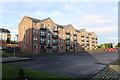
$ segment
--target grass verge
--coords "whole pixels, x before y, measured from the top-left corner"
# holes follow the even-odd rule
[[[19,77],[19,72],[21,68],[19,67],[14,66],[6,64],[2,64],[2,80],[9,80],[7,79],[17,80]],[[28,78],[30,78],[30,80],[33,79],[46,78],[69,78],[71,77],[62,76],[48,73],[44,72],[41,72],[37,71],[24,68],[23,67],[24,72],[24,76]]]

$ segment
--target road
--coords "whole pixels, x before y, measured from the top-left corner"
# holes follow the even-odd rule
[[[106,65],[110,63],[114,60],[118,59],[118,53],[116,52],[84,52],[86,53],[82,53],[76,54],[78,53],[72,54],[66,54],[56,55],[58,54],[52,55],[43,55],[31,56],[32,60],[25,61],[13,62],[6,63],[9,64],[22,67],[31,69],[43,72],[45,72],[61,75],[73,77],[78,78],[90,78],[94,75],[101,70],[106,67]]]

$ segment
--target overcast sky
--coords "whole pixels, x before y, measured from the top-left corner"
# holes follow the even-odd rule
[[[28,16],[39,19],[44,19],[50,17],[55,23],[63,25],[70,24],[72,24],[76,29],[80,29],[84,28],[89,32],[93,31],[94,32],[98,35],[98,42],[99,44],[111,42],[113,43],[117,43],[118,41],[118,3],[116,2],[3,2],[1,3],[0,4],[0,27],[9,29],[11,32],[12,36],[12,40],[15,34],[18,34],[18,25],[24,16]]]

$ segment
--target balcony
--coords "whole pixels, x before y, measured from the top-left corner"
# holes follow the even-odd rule
[[[70,45],[70,49],[73,49],[75,47],[71,46]]]
[[[71,44],[68,42],[66,42],[66,46],[69,46]]]
[[[66,31],[66,34],[70,35],[70,32],[68,31]]]
[[[72,45],[76,46],[77,44],[77,42],[73,42],[75,43]]]
[[[58,30],[57,29],[53,29],[54,32],[58,32]]]
[[[74,32],[74,36],[77,36],[76,32],[75,34]]]
[[[85,37],[88,38],[89,38],[89,36]]]
[[[40,35],[40,37],[46,37],[46,35]]]
[[[74,41],[77,41],[77,38],[74,38]]]
[[[52,48],[49,43],[47,46],[47,48],[51,49]]]
[[[45,30],[46,32],[46,28],[42,27],[41,26],[40,30]]]
[[[86,44],[89,44],[89,42],[86,42]]]
[[[89,46],[89,44],[86,45]]]
[[[81,37],[84,37],[84,35],[81,35]]]
[[[54,40],[52,44],[55,45],[59,44],[58,43],[56,40],[54,43]]]
[[[86,39],[82,39],[82,42],[86,41],[84,40]]]
[[[66,40],[70,40],[70,37],[66,37]]]
[[[89,39],[85,40],[88,42],[89,42]]]
[[[40,49],[40,52],[46,52],[46,49]]]
[[[51,36],[55,39],[59,38],[57,37],[59,36],[54,34]]]
[[[42,41],[44,42],[40,42],[41,45],[46,45],[46,41]]]
[[[53,48],[53,52],[57,52],[58,50],[58,48]]]

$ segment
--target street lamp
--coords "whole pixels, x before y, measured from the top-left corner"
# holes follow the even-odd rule
[[[17,36],[16,34],[14,37],[14,56],[16,54],[15,49],[15,36]]]

